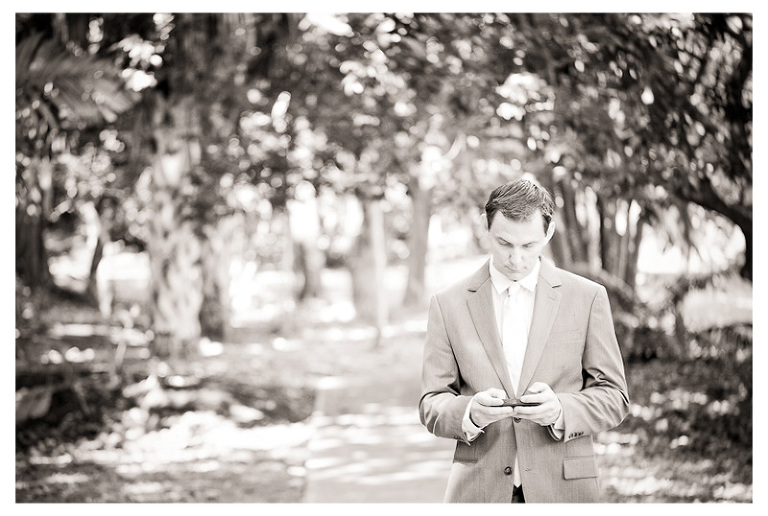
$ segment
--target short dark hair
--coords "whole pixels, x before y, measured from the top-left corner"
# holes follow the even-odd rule
[[[548,231],[554,212],[554,201],[550,192],[543,187],[529,180],[520,178],[503,184],[492,191],[485,206],[488,228],[490,229],[493,219],[497,212],[501,212],[504,217],[517,221],[529,221],[537,209],[542,213],[545,235]]]

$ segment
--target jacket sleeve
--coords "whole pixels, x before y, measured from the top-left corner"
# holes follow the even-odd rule
[[[607,292],[603,286],[599,286],[591,306],[582,361],[583,388],[579,392],[565,393],[557,393],[563,409],[565,428],[563,437],[565,441],[586,435],[597,433],[618,426],[627,414],[629,406],[629,398],[622,359],[614,328]]]
[[[472,397],[460,394],[461,379],[459,369],[448,334],[444,318],[437,297],[432,297],[430,304],[426,340],[424,350],[422,373],[422,396],[419,403],[420,420],[430,432],[437,436],[455,439],[468,442],[462,428],[463,416]]]

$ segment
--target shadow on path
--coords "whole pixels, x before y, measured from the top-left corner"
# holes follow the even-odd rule
[[[388,382],[377,378],[330,378],[320,385],[312,421],[314,431],[309,446],[310,458],[307,463],[307,481],[304,501],[309,503],[326,502],[378,503],[382,502],[403,503],[437,503],[442,501],[452,458],[454,442],[431,435],[420,423],[417,408],[420,388],[418,377],[394,374]]]

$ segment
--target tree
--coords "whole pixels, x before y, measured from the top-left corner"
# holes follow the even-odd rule
[[[565,59],[557,80],[566,88],[582,92],[580,107],[570,112],[566,103],[559,106],[568,126],[583,134],[583,147],[598,160],[592,175],[626,199],[635,199],[643,209],[658,212],[660,200],[653,193],[658,185],[682,201],[694,203],[728,218],[741,228],[746,240],[745,261],[741,272],[744,277],[751,278],[751,102],[751,17],[747,15],[731,16],[715,15],[659,15],[587,15],[570,18],[566,26],[573,27],[578,37],[569,45],[564,45],[576,59]],[[601,119],[609,130],[585,129],[585,122]],[[593,105],[599,117],[583,116],[578,112]]]
[[[53,210],[55,176],[62,167],[61,156],[78,152],[78,140],[84,131],[112,123],[136,101],[135,95],[125,89],[116,67],[109,61],[86,51],[83,44],[88,42],[83,29],[85,15],[19,14],[17,18],[16,55],[16,268],[23,281],[35,291],[44,291],[51,286],[46,249],[43,238]]]
[[[652,164],[651,170],[657,180],[666,180],[674,194],[684,201],[694,203],[728,218],[742,230],[746,242],[745,259],[741,271],[743,278],[752,279],[752,17],[748,14],[696,14],[688,19],[655,20],[645,17],[641,25],[648,34],[647,42],[658,51],[645,81],[653,100],[649,107],[649,124],[641,134],[659,157]]]
[[[658,196],[659,187],[685,202],[695,202],[726,216],[743,228],[748,245],[743,273],[749,277],[751,246],[751,166],[748,155],[751,148],[751,21],[748,17],[592,14],[516,14],[500,32],[507,43],[497,54],[498,66],[523,85],[527,73],[543,80],[546,86],[516,89],[523,94],[514,106],[524,124],[530,154],[528,159],[542,181],[553,186],[564,204],[562,239],[553,243],[563,263],[585,260],[633,284],[638,246],[645,224],[663,217],[665,206],[677,211],[677,202]],[[587,214],[596,212],[599,230],[591,240],[580,237],[595,231],[588,217],[575,215],[586,208]],[[727,172],[716,156],[736,156],[727,162]],[[715,114],[716,123],[703,122],[707,113]],[[625,233],[615,232],[623,220],[627,221]],[[591,205],[582,202],[591,197]]]
[[[165,21],[169,36],[162,55],[166,65],[157,75],[158,87],[153,90],[153,127],[154,153],[153,173],[155,212],[155,231],[150,247],[153,269],[155,327],[168,341],[167,352],[190,352],[201,332],[199,322],[205,276],[221,277],[213,270],[204,271],[200,265],[210,262],[200,256],[208,247],[196,244],[206,234],[202,227],[207,224],[223,229],[217,218],[226,214],[215,208],[222,204],[219,196],[209,197],[210,204],[192,201],[203,199],[202,191],[215,191],[222,177],[239,169],[242,158],[237,147],[231,145],[233,135],[237,135],[242,115],[249,107],[248,93],[252,89],[270,91],[271,81],[281,73],[280,48],[292,37],[292,15],[249,15],[227,14],[212,15],[180,14]],[[223,158],[223,165],[215,166],[214,162]]]
[[[751,275],[751,17],[743,15],[503,14],[402,14],[296,15],[283,13],[147,14],[24,15],[17,18],[20,60],[30,71],[18,72],[19,141],[28,146],[17,170],[17,223],[34,227],[48,201],[49,150],[77,146],[73,136],[85,126],[112,123],[126,149],[112,158],[124,177],[152,179],[146,206],[152,213],[148,245],[154,270],[156,333],[165,349],[180,351],[199,334],[200,306],[212,307],[201,316],[213,332],[220,326],[225,277],[215,256],[228,254],[210,238],[235,232],[242,207],[227,200],[239,183],[257,184],[277,213],[285,212],[302,184],[359,198],[366,213],[356,252],[350,256],[360,311],[381,327],[386,319],[386,298],[368,279],[383,278],[388,193],[405,185],[413,210],[409,231],[407,303],[422,304],[430,214],[447,206],[476,210],[491,187],[528,171],[554,191],[560,204],[553,253],[563,265],[599,270],[633,286],[639,246],[647,227],[677,212],[684,237],[694,202],[732,219],[746,233],[747,259],[742,273]],[[316,291],[320,260],[299,260],[306,295]],[[35,30],[42,31],[41,40],[66,41],[62,60],[38,43],[21,44]],[[41,240],[18,240],[30,257],[20,267],[40,262]],[[35,75],[33,60],[51,63],[44,75]],[[309,237],[298,249],[316,253],[316,238]],[[130,91],[142,94],[137,108],[125,112],[133,97]],[[180,327],[192,330],[183,338],[173,335]],[[80,85],[91,99],[82,106]]]
[[[368,15],[351,15],[332,18],[306,18],[316,26],[303,33],[301,52],[312,57],[302,60],[303,77],[312,77],[305,96],[295,92],[298,102],[292,105],[351,160],[338,160],[346,166],[346,174],[333,184],[337,189],[355,192],[366,205],[378,202],[390,183],[406,185],[414,214],[409,234],[409,276],[405,304],[424,304],[424,271],[428,237],[427,231],[436,191],[443,190],[455,199],[456,190],[449,190],[452,170],[450,164],[464,144],[467,134],[479,133],[499,122],[494,112],[498,95],[494,89],[497,77],[484,66],[485,45],[492,46],[492,40],[486,39],[483,26],[474,15],[385,14],[373,13]],[[354,275],[365,284],[372,273],[364,268],[364,273]],[[369,295],[375,296],[380,290],[373,289]],[[364,265],[367,260],[354,260]]]

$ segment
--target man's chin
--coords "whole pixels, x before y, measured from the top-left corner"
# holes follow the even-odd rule
[[[528,273],[527,271],[515,271],[513,272],[508,269],[507,269],[505,274],[507,278],[513,281],[518,281],[524,278]]]

